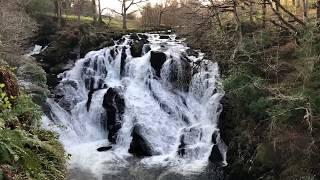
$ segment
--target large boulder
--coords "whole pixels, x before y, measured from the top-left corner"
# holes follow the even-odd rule
[[[132,41],[130,45],[131,55],[134,57],[141,57],[142,55],[143,50],[144,46],[144,45],[149,43],[148,38],[146,35],[138,34],[140,35],[136,34],[132,34],[131,33],[130,38]]]
[[[109,88],[104,96],[103,103],[103,107],[105,108],[106,112],[106,118],[104,123],[105,127],[105,128],[108,132],[108,140],[112,143],[116,143],[118,132],[121,127],[121,125],[125,108],[125,103],[124,99],[118,92],[115,88]]]
[[[129,153],[133,154],[139,157],[150,156],[155,155],[155,154],[152,149],[150,144],[149,143],[143,136],[141,131],[141,127],[137,125],[133,128],[132,132],[131,137],[132,135],[132,140],[130,144]]]
[[[221,164],[223,161],[224,160],[219,148],[218,145],[214,145],[211,151],[211,153],[209,157],[210,162],[215,163],[213,164],[221,165]]]
[[[157,76],[160,77],[161,69],[167,58],[165,53],[158,51],[151,51],[151,55],[150,62],[152,67],[155,71]]]
[[[31,57],[24,57],[25,63],[17,69],[17,75],[19,84],[22,89],[29,94],[30,94],[34,102],[39,105],[43,105],[49,93],[48,87],[47,84],[47,79],[45,71],[38,65],[36,64],[34,59]]]
[[[219,129],[212,134],[212,143],[214,144],[212,148],[211,153],[209,157],[209,161],[213,163],[218,166],[223,166],[225,165],[225,161],[224,156],[223,154],[227,151],[227,147],[223,140],[221,139]]]
[[[173,87],[181,90],[186,91],[189,89],[189,85],[191,81],[192,75],[191,66],[189,61],[187,57],[182,55],[180,58],[181,59],[176,59],[171,61],[169,77],[168,78],[171,83],[173,86]]]

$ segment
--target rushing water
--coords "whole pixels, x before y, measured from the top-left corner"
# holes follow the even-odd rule
[[[226,148],[219,136],[219,131],[217,124],[222,107],[220,101],[223,95],[223,91],[219,82],[219,74],[217,64],[205,59],[202,53],[196,53],[192,56],[187,54],[188,47],[173,35],[163,37],[158,34],[139,34],[145,41],[142,51],[141,57],[131,57],[131,46],[136,41],[127,36],[116,42],[115,46],[88,53],[83,59],[78,60],[72,69],[59,75],[62,80],[56,88],[54,97],[46,101],[50,112],[43,120],[45,127],[52,129],[60,134],[60,139],[66,150],[71,156],[69,161],[70,179],[126,179],[146,180],[159,179],[163,180],[176,179],[220,179],[221,173],[208,163],[215,145],[222,156],[220,165],[225,165]]]

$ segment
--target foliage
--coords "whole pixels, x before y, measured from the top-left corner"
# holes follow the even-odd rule
[[[34,179],[38,180],[49,179],[65,179],[65,163],[66,159],[63,147],[58,140],[57,134],[41,129],[40,122],[42,115],[41,108],[32,101],[31,97],[22,93],[14,99],[14,102],[5,108],[4,107],[0,113],[0,172],[4,178],[19,179]],[[1,84],[1,91],[4,86]],[[4,90],[2,93],[6,94]]]
[[[225,89],[226,95],[224,102],[224,111],[221,120],[224,126],[221,132],[224,140],[228,143],[228,161],[229,165],[226,169],[227,179],[316,179],[320,177],[319,171],[320,156],[318,152],[320,148],[319,144],[320,130],[320,97],[319,82],[320,64],[319,59],[320,45],[319,41],[320,33],[317,22],[310,21],[304,29],[298,28],[299,34],[288,33],[280,28],[271,28],[265,29],[261,27],[255,28],[250,32],[240,34],[232,28],[226,27],[230,21],[226,21],[224,32],[217,27],[196,29],[200,32],[188,36],[193,45],[206,51],[207,55],[218,62],[222,70],[222,75],[225,76],[223,84]]]
[[[11,105],[10,99],[14,99],[14,97],[10,96],[12,97],[8,97],[6,93],[3,88],[5,87],[5,84],[0,83],[0,112],[7,109],[11,109],[12,103]]]

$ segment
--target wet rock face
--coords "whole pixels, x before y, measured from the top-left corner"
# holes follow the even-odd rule
[[[211,153],[209,157],[209,160],[213,163],[219,165],[221,165],[222,161],[223,163],[223,158],[219,149],[218,145],[214,145],[212,149]]]
[[[116,143],[117,136],[118,132],[121,127],[122,117],[124,113],[125,106],[125,102],[123,97],[113,88],[109,88],[105,95],[104,94],[103,105],[104,109],[105,107],[106,113],[106,118],[104,123],[105,127],[105,128],[108,132],[108,140],[112,143]]]
[[[64,109],[69,112],[71,112],[71,111],[77,103],[81,101],[81,99],[76,93],[77,88],[78,90],[78,86],[77,82],[70,80],[67,80],[60,82],[60,84],[55,88],[54,93],[55,95],[54,100]],[[68,95],[64,95],[66,94],[65,92],[67,91],[74,92],[74,93]]]
[[[148,38],[146,35],[136,34],[131,34],[130,37],[130,39],[132,39],[130,50],[131,50],[131,55],[134,57],[141,57],[142,55],[144,45],[149,43]]]
[[[132,132],[131,137],[132,135],[132,141],[130,144],[129,153],[133,154],[139,157],[150,156],[154,155],[154,152],[153,154],[152,149],[148,142],[146,141],[141,132],[141,126],[140,128],[137,124],[133,129]]]
[[[219,131],[215,131],[212,135],[212,143],[215,145],[212,148],[211,153],[209,157],[209,161],[213,163],[218,166],[224,166],[224,158],[222,154],[223,152],[227,150],[227,146],[225,144],[221,139],[220,137],[220,133]]]
[[[152,67],[155,71],[157,76],[160,77],[161,69],[166,60],[166,58],[167,58],[165,53],[157,51],[151,51],[151,55],[150,62]]]
[[[189,89],[189,85],[191,81],[192,76],[191,72],[191,66],[188,58],[184,56],[182,56],[181,55],[180,60],[175,61],[171,61],[170,71],[169,78],[170,81],[174,87],[175,88],[185,91],[186,91]]]
[[[72,68],[74,65],[75,61],[83,57],[89,52],[93,50],[97,50],[106,47],[114,45],[114,40],[120,39],[124,35],[121,33],[112,32],[104,33],[100,33],[92,27],[87,25],[83,25],[79,27],[67,28],[60,31],[52,32],[50,39],[46,40],[37,40],[40,44],[44,46],[48,46],[44,51],[37,55],[34,55],[44,69],[47,73],[48,83],[49,87],[55,87],[58,83],[56,76],[61,73]]]
[[[192,49],[187,49],[186,52],[188,56],[192,56],[199,57],[199,53],[196,51]]]

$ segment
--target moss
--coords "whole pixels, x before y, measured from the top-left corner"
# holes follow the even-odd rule
[[[49,93],[47,83],[46,73],[40,66],[35,63],[33,59],[26,59],[29,61],[26,61],[24,65],[20,66],[17,70],[17,76],[19,80],[21,88],[28,94],[32,97],[33,101],[39,105],[42,105],[45,101]]]

